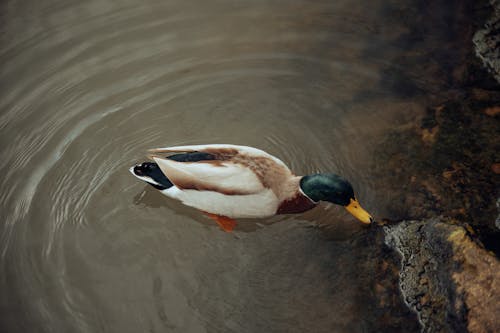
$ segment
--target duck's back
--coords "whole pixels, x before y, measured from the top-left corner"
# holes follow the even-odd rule
[[[201,146],[182,146],[156,149],[149,151],[165,175],[175,186],[163,191],[166,195],[180,200],[185,204],[211,213],[234,217],[262,217],[276,214],[282,201],[294,196],[298,190],[298,179],[281,160],[261,150],[251,147],[231,145],[205,145]],[[174,155],[162,156],[169,153]]]

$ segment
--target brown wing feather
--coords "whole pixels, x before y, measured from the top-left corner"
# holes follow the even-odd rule
[[[270,189],[275,193],[277,197],[284,200],[294,196],[298,193],[298,178],[282,162],[264,152],[264,155],[257,155],[246,151],[231,147],[219,147],[211,145],[205,146],[186,146],[150,149],[148,151],[151,158],[155,157],[164,158],[172,153],[195,152],[193,151],[208,153],[214,156],[214,160],[195,162],[193,163],[209,163],[214,166],[224,167],[221,162],[228,162],[241,165],[251,170],[258,178],[264,187]],[[193,162],[184,162],[188,164]]]
[[[196,151],[210,154],[214,156],[216,160],[229,160],[233,157],[239,154],[238,150],[233,148],[218,148],[206,147],[208,148],[192,150],[169,148],[157,148],[148,150],[148,156],[164,157],[171,153],[183,153]]]

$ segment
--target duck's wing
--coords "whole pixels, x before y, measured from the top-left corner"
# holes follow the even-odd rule
[[[245,155],[249,158],[265,158],[271,160],[288,169],[285,163],[276,157],[262,150],[252,147],[239,145],[225,144],[208,144],[206,145],[193,145],[177,146],[161,148],[157,148],[148,150],[149,154],[156,154],[189,153],[196,152],[210,154],[214,156],[217,159],[228,158]]]
[[[259,193],[268,188],[256,171],[255,163],[263,163],[263,159],[273,156],[254,148],[231,145],[198,145],[196,146],[182,146],[162,148],[149,150],[150,157],[154,159],[162,171],[175,186],[182,190],[214,191],[227,195],[245,195]],[[255,156],[260,156],[261,160],[256,162]],[[273,163],[279,163],[273,160]]]

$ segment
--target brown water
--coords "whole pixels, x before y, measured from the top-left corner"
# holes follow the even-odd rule
[[[390,204],[371,179],[372,150],[381,133],[417,115],[423,107],[422,89],[416,89],[405,77],[420,82],[427,80],[418,66],[406,68],[397,63],[412,42],[406,22],[414,13],[411,1],[291,1],[68,1],[3,1],[0,6],[0,203],[1,215],[0,329],[10,332],[374,332],[374,297],[368,287],[372,281],[371,273],[362,269],[377,245],[364,241],[370,232],[337,207],[322,206],[302,215],[242,221],[233,234],[222,233],[216,225],[196,211],[173,202],[130,175],[128,167],[143,160],[145,150],[152,147],[204,143],[231,143],[258,147],[280,157],[299,175],[319,171],[337,172],[351,180],[364,207],[376,216],[384,216]]]

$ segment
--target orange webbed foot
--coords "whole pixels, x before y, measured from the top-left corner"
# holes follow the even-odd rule
[[[206,215],[217,222],[217,223],[221,228],[223,230],[226,232],[232,232],[236,225],[236,221],[235,220],[228,217],[210,213],[204,212],[205,216]]]

